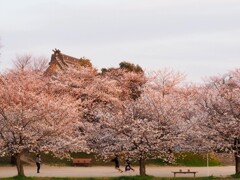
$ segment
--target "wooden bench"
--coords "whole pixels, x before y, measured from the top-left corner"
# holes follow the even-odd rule
[[[176,174],[179,174],[177,173],[182,174],[193,174],[195,178],[197,171],[193,171],[187,170],[189,171],[182,171],[181,169],[178,171],[171,172],[174,173],[174,177],[176,177]]]
[[[79,165],[83,165],[87,166],[91,163],[92,159],[90,158],[74,158],[73,160],[72,158],[72,163],[74,166]]]

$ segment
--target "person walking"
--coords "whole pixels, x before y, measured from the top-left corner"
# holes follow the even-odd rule
[[[131,171],[136,171],[131,167],[131,163],[129,159],[127,157],[126,161],[125,172],[128,171],[133,170]]]
[[[38,173],[40,173],[41,159],[40,154],[37,154],[36,158],[37,172]]]
[[[115,163],[115,169],[116,169],[122,173],[123,172],[120,168],[120,164],[118,159],[118,155],[116,155],[114,159],[110,160]]]

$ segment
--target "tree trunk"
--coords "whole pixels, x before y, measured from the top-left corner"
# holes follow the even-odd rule
[[[235,157],[235,161],[236,167],[235,165],[236,169],[236,174],[240,174],[240,158],[237,154]]]
[[[235,155],[235,166],[236,170],[235,168],[236,172],[234,173],[239,174],[240,174],[240,138],[239,137],[237,138],[234,139],[235,152],[236,150]]]
[[[18,176],[25,176],[23,167],[21,159],[21,153],[17,153],[19,154],[15,154],[16,161],[16,165],[18,173]]]
[[[145,159],[141,158],[139,160],[139,164],[140,176],[146,176],[146,170],[145,163]]]

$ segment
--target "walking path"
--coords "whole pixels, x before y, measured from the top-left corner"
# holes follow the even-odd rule
[[[87,167],[70,167],[64,166],[60,167],[56,166],[48,166],[43,164],[41,167],[40,173],[36,173],[36,166],[24,166],[24,171],[26,176],[50,177],[107,177],[126,176],[130,176],[139,175],[138,167],[134,167],[135,171],[121,173],[112,167],[99,166]],[[227,176],[231,175],[235,173],[235,166],[222,166],[208,167],[210,168],[204,167],[187,167],[155,166],[147,166],[146,169],[147,174],[158,177],[173,177],[172,171],[179,171],[179,168],[186,172],[189,168],[192,171],[198,171],[196,177],[212,176],[210,175],[221,177]],[[17,172],[16,167],[12,166],[7,166],[1,167],[0,165],[0,178],[16,176]],[[192,177],[192,174],[177,174],[177,177]],[[121,170],[124,170],[123,166]]]

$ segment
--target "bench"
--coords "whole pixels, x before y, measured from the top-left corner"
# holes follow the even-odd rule
[[[73,158],[72,161],[72,163],[74,166],[79,165],[86,165],[87,166],[91,163],[92,159],[90,158]]]
[[[176,177],[176,174],[179,174],[177,173],[182,174],[193,174],[195,178],[197,171],[193,171],[187,170],[189,171],[182,171],[181,169],[178,171],[171,172],[174,173],[174,177]]]

